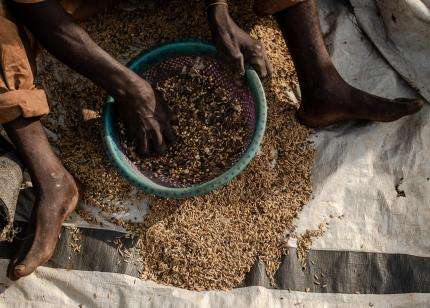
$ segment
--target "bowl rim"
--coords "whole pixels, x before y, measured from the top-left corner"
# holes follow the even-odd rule
[[[248,148],[234,165],[223,173],[209,181],[187,187],[178,188],[167,187],[154,182],[137,170],[132,167],[126,160],[126,156],[121,150],[118,135],[115,129],[114,110],[113,105],[115,101],[113,97],[108,97],[103,110],[103,138],[107,154],[111,162],[122,176],[133,185],[143,190],[145,193],[165,198],[177,199],[196,196],[206,194],[227,184],[245,170],[255,156],[259,151],[265,132],[267,120],[267,103],[264,88],[258,75],[252,67],[247,66],[245,75],[255,103],[256,120],[254,133]],[[211,44],[200,41],[192,40],[183,41],[163,44],[154,47],[141,53],[126,65],[135,72],[144,70],[152,64],[162,61],[172,55],[217,55],[216,47]]]

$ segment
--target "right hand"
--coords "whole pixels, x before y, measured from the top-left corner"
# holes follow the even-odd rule
[[[218,50],[222,57],[228,63],[230,68],[237,79],[241,79],[245,73],[245,63],[251,64],[260,76],[264,79],[271,77],[273,70],[272,66],[262,45],[243,30],[234,22],[229,13],[227,5],[216,5],[209,8],[208,14],[209,22],[213,38]]]
[[[139,78],[140,80],[135,81],[128,92],[124,97],[118,99],[118,104],[115,104],[117,113],[125,126],[128,138],[135,141],[136,150],[141,156],[146,156],[151,153],[162,154],[166,149],[169,144],[173,143],[175,138],[171,125],[171,113],[167,105],[164,101],[161,94],[156,96],[150,84],[144,80]]]

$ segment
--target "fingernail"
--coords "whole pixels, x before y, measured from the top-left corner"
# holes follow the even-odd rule
[[[19,276],[23,275],[26,269],[26,266],[24,265],[19,265],[17,266],[16,266],[14,270],[15,274]]]

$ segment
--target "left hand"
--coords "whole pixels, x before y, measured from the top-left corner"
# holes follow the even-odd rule
[[[229,14],[227,5],[216,5],[208,7],[208,12],[209,22],[214,42],[216,45],[221,56],[225,59],[232,70],[236,78],[241,78],[245,73],[245,63],[250,63],[262,78],[269,78],[272,74],[272,66],[260,42],[253,39],[235,23]]]

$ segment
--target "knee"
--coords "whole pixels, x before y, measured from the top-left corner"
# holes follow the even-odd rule
[[[255,0],[254,3],[254,11],[257,15],[262,16],[270,15],[269,4],[266,2],[273,2],[271,1],[259,0]]]
[[[287,8],[302,2],[306,1],[307,0],[255,0],[254,5],[254,10],[257,15],[261,16],[272,15],[281,11]]]

